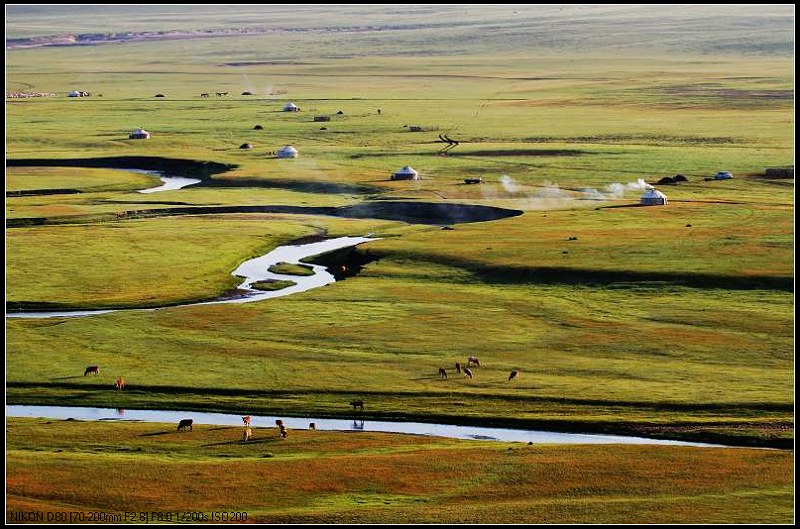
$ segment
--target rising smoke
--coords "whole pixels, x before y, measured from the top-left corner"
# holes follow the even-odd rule
[[[598,200],[598,201],[619,199],[624,197],[626,193],[633,191],[642,191],[652,187],[642,179],[627,183],[612,183],[599,190],[595,188],[583,188],[576,190],[561,189],[558,184],[546,181],[536,189],[531,191],[525,191],[509,175],[502,175],[499,180],[503,190],[514,198],[523,201],[523,207],[530,209],[555,209],[565,207],[577,200]],[[483,195],[488,197],[486,191]]]

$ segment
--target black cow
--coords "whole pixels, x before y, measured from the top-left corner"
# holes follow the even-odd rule
[[[353,406],[354,410],[358,408],[362,410],[364,409],[364,405],[363,401],[359,400],[355,401],[351,401],[349,405]]]
[[[193,420],[191,419],[184,419],[180,420],[177,427],[177,431],[183,431],[188,427],[189,430],[192,431]]]

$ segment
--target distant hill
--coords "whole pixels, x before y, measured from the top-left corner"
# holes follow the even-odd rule
[[[612,51],[620,53],[677,52],[709,54],[726,53],[768,55],[790,55],[794,47],[794,14],[792,5],[750,6],[683,5],[665,6],[494,5],[490,6],[311,6],[236,6],[218,5],[174,6],[106,6],[7,5],[7,50],[22,47],[88,45],[115,42],[234,36],[281,32],[362,34],[364,38],[336,50],[341,54],[376,55],[447,55],[491,51],[537,50],[550,51]],[[372,41],[377,45],[364,47]]]

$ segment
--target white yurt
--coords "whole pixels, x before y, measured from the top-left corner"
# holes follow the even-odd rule
[[[392,174],[391,180],[419,180],[420,178],[418,172],[409,166],[405,166],[398,171]]]
[[[151,135],[150,134],[150,133],[143,129],[139,128],[130,133],[129,135],[129,139],[149,139]]]
[[[300,111],[300,108],[297,106],[292,102],[288,102],[283,108],[284,113],[285,112],[295,112]]]
[[[82,94],[78,91],[73,90],[68,93],[68,97],[80,97],[81,95]]]
[[[668,202],[667,196],[662,193],[654,188],[648,188],[642,196],[641,199],[641,205],[666,205]]]
[[[299,154],[298,150],[292,146],[286,146],[277,151],[277,158],[298,158]]]

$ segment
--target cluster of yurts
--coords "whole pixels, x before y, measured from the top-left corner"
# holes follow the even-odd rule
[[[392,174],[392,180],[419,180],[419,176],[418,172],[409,166],[405,166],[398,171]],[[297,158],[300,152],[294,147],[290,145],[286,145],[279,149],[275,154],[277,158]],[[151,133],[142,128],[138,128],[129,134],[129,139],[150,139]],[[283,112],[295,112],[300,111],[300,108],[290,101],[283,108]],[[243,149],[248,149],[252,148],[252,144],[246,143],[239,147]],[[259,124],[254,127],[257,130],[262,128]]]
[[[649,187],[645,191],[640,200],[641,205],[666,205],[668,202],[667,196],[653,187]],[[419,173],[410,166],[405,166],[391,175],[391,180],[420,180]],[[277,151],[275,154],[277,158],[297,158],[300,152],[294,147],[290,145],[286,145]],[[129,139],[149,139],[152,135],[141,127],[129,134]],[[300,111],[300,108],[290,101],[283,107],[283,111],[288,112],[295,112]],[[239,147],[243,149],[247,149],[252,148],[252,144],[246,143]],[[254,129],[261,129],[261,125],[257,125]]]

